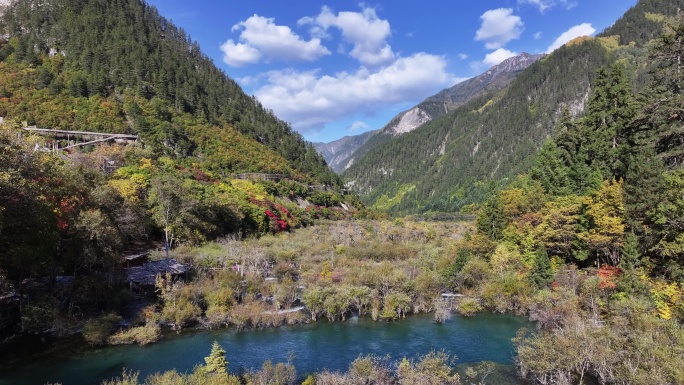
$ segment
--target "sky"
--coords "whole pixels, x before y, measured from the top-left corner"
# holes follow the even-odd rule
[[[238,82],[247,94],[256,96],[260,102],[312,142],[325,142],[383,127],[397,114],[414,106],[426,98],[461,81],[480,74],[509,57],[525,52],[532,54],[548,53],[575,37],[599,33],[612,24],[638,0],[382,0],[363,2],[335,0],[146,0],[165,17],[187,32],[220,69]]]

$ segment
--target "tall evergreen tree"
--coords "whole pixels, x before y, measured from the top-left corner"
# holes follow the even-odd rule
[[[646,92],[650,103],[645,106],[642,122],[653,136],[656,151],[668,167],[682,167],[684,163],[684,93],[682,92],[684,71],[684,22],[681,22],[672,28],[670,32],[664,34],[657,41],[649,57],[654,64],[651,74],[651,82]]]
[[[589,150],[592,139],[590,133],[586,132],[586,126],[572,119],[569,111],[566,107],[562,112],[556,128],[558,135],[555,141],[571,182],[569,189],[571,193],[582,194],[590,193],[598,188],[602,180],[600,171],[596,168],[592,168],[590,154]],[[565,170],[561,168],[557,170],[561,175]]]
[[[532,281],[537,288],[543,288],[549,285],[553,280],[553,272],[551,268],[551,263],[546,250],[543,246],[535,252],[534,264],[532,269],[530,273],[530,277]]]
[[[506,226],[506,219],[503,208],[503,205],[499,194],[494,194],[488,201],[483,204],[478,213],[476,224],[478,231],[485,234],[494,240],[498,240],[502,238],[504,230]]]
[[[599,169],[604,179],[617,179],[624,178],[626,171],[626,163],[629,152],[627,148],[629,132],[626,128],[635,115],[633,97],[624,66],[620,62],[616,62],[610,69],[602,68],[597,71],[597,77],[592,86],[592,93],[587,106],[587,114],[581,123],[583,133],[587,139],[587,159],[592,169]]]
[[[214,341],[212,347],[211,352],[209,356],[205,358],[206,365],[205,368],[206,371],[212,373],[227,373],[227,367],[228,363],[226,359],[226,351],[219,345],[217,341]]]

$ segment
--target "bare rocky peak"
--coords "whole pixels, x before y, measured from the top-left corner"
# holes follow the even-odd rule
[[[505,73],[518,72],[523,70],[544,56],[543,54],[533,55],[526,53],[522,53],[522,54],[512,57],[492,67],[477,78],[495,77]]]
[[[421,125],[431,120],[431,117],[424,111],[417,107],[415,107],[403,113],[397,124],[391,127],[393,131],[395,136],[403,134],[412,131]]]

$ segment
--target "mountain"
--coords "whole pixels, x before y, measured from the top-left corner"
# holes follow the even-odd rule
[[[122,266],[120,258],[131,245],[162,241],[171,246],[199,244],[225,236],[236,237],[273,233],[311,224],[314,219],[351,216],[356,199],[342,208],[341,181],[310,144],[224,74],[183,31],[141,0],[18,0],[0,3],[5,7],[0,17],[0,171],[0,287],[5,277],[16,283],[25,278],[64,274],[97,282],[96,275]],[[52,130],[49,138],[22,129],[22,124]],[[128,134],[136,143],[115,143],[108,134]],[[98,133],[94,135],[79,135],[78,131]]]
[[[400,113],[383,128],[380,132],[393,136],[398,136],[412,131],[420,126],[449,112],[484,94],[496,92],[504,88],[529,66],[544,56],[543,54],[533,55],[523,53],[514,57],[507,59],[501,63],[492,67],[482,74],[459,83],[430,97],[411,109]]]
[[[328,164],[336,173],[342,173],[347,166],[347,161],[354,153],[361,146],[373,135],[379,131],[375,130],[373,131],[369,131],[358,135],[346,136],[328,143],[320,142],[314,142],[313,145],[316,150],[322,155]]]
[[[348,168],[358,159],[374,147],[392,138],[412,131],[424,124],[452,110],[485,93],[501,90],[513,80],[521,72],[531,64],[543,57],[543,55],[533,55],[522,53],[490,68],[485,73],[457,84],[428,98],[416,106],[395,116],[388,124],[378,131],[373,131],[372,134],[365,133],[358,136],[348,136],[332,142],[314,144],[317,149],[336,172],[340,173]]]
[[[525,171],[529,168],[534,155],[545,140],[553,134],[553,129],[563,110],[568,110],[574,116],[579,116],[582,112],[598,69],[619,60],[629,67],[633,83],[638,84],[646,71],[645,60],[648,40],[662,32],[664,15],[676,15],[677,7],[684,7],[684,1],[668,2],[657,0],[642,0],[610,28],[596,38],[578,38],[529,66],[505,87],[498,91],[481,91],[454,109],[445,108],[444,100],[456,100],[445,97],[456,93],[442,92],[442,99],[427,100],[421,104],[433,106],[422,110],[429,114],[437,110],[448,111],[410,132],[397,136],[391,136],[387,127],[373,137],[357,151],[357,158],[343,175],[348,186],[361,194],[364,200],[376,208],[394,213],[409,213],[429,211],[456,211],[465,205],[480,201],[491,192],[492,187],[505,182],[506,178]],[[620,45],[622,35],[629,36],[627,44]]]
[[[520,74],[524,70],[532,64],[542,58],[543,54],[532,55],[527,53],[521,54],[507,59],[499,64],[492,67],[484,73],[480,75],[457,84],[450,88],[444,90],[433,96],[426,99],[421,105],[421,109],[432,112],[433,118],[442,115],[442,110],[446,113],[481,95],[491,92],[496,92],[504,88]],[[435,107],[428,107],[432,104]]]
[[[49,1],[3,0],[0,5],[6,7],[0,24],[0,55],[4,77],[0,85],[0,116],[47,128],[139,134],[146,146],[179,159],[191,158],[202,163],[210,171],[222,174],[246,172],[282,172],[295,179],[328,184],[339,184],[339,180],[315,149],[287,124],[267,110],[254,98],[245,94],[236,82],[224,74],[185,33],[144,2],[136,0],[53,0]]]

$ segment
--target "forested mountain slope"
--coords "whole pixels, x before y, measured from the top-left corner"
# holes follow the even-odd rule
[[[179,245],[198,245],[214,239],[234,239],[284,231],[311,224],[318,218],[341,218],[355,213],[353,198],[339,195],[340,181],[311,144],[245,93],[210,61],[182,31],[140,0],[18,0],[10,3],[0,18],[0,154],[0,296],[14,292],[32,297],[29,305],[21,307],[21,330],[40,332],[47,330],[67,334],[83,327],[83,320],[116,309],[122,302],[124,256],[135,250],[148,251],[164,243],[167,252]],[[24,124],[51,129],[139,135],[136,143],[90,143],[63,151],[75,138],[42,137],[21,128]],[[57,276],[67,276],[68,287],[57,287]],[[26,287],[26,279],[40,281],[45,286]]]
[[[625,62],[633,84],[643,84],[646,67],[646,42],[663,31],[664,17],[649,11],[666,12],[674,16],[677,6],[684,6],[684,1],[671,2],[665,7],[658,1],[644,0],[628,11],[622,19],[597,38],[581,38],[569,43],[528,67],[509,86],[498,92],[475,99],[441,117],[423,125],[415,130],[378,145],[357,161],[343,174],[346,183],[364,196],[367,202],[382,210],[398,213],[432,211],[455,211],[467,204],[480,201],[491,190],[491,183],[500,183],[506,178],[529,169],[533,156],[547,137],[553,134],[553,127],[565,109],[573,116],[581,115],[590,92],[590,85],[599,69],[619,60]],[[619,45],[623,33],[630,38],[630,45]]]
[[[296,178],[336,184],[337,179],[312,147],[286,123],[261,106],[257,100],[245,94],[236,83],[222,72],[183,31],[158,14],[156,9],[136,0],[55,0],[47,1],[19,0],[8,7],[0,24],[1,36],[9,37],[0,45],[0,77],[0,116],[16,119],[38,127],[140,134],[146,145],[175,156],[201,158],[209,169],[216,172],[283,172]]]
[[[397,115],[381,129],[375,132],[379,135],[360,136],[350,137],[355,140],[349,144],[359,144],[355,147],[345,147],[345,156],[338,154],[333,158],[326,158],[336,172],[342,172],[350,166],[373,148],[395,137],[412,131],[424,124],[443,115],[473,99],[488,93],[496,92],[504,88],[528,66],[540,59],[544,55],[531,55],[524,53],[507,60],[489,69],[485,73],[457,84],[426,99],[414,107]]]

